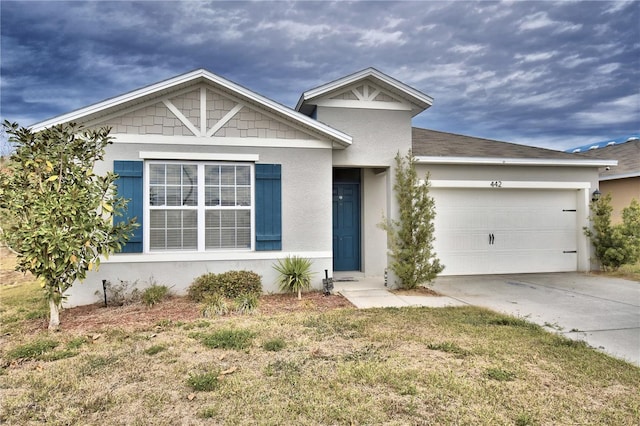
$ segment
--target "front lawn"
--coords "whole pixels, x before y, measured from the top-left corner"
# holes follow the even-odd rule
[[[578,343],[547,332],[523,320],[472,307],[435,309],[417,308],[357,310],[352,308],[322,310],[312,303],[298,303],[289,295],[290,308],[254,314],[207,318],[179,319],[169,316],[171,304],[186,302],[178,298],[140,309],[165,310],[167,317],[139,327],[106,325],[98,322],[86,323],[51,334],[41,329],[44,321],[4,305],[20,301],[5,297],[9,291],[28,298],[38,293],[38,286],[18,292],[15,287],[1,288],[3,328],[8,314],[14,318],[0,339],[0,424],[53,424],[154,425],[197,424],[504,424],[515,425],[560,424],[637,424],[640,414],[640,369]],[[103,314],[117,316],[118,308],[94,308]]]

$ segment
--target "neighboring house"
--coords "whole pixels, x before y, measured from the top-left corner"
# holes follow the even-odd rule
[[[604,159],[617,160],[618,162],[617,166],[610,166],[601,168],[599,175],[599,189],[602,194],[611,194],[613,211],[612,214],[612,223],[620,223],[622,220],[622,209],[630,205],[632,199],[640,200],[640,139],[636,136],[621,143],[617,143],[584,151],[576,155],[584,157]]]
[[[122,252],[104,261],[99,271],[90,273],[84,284],[72,287],[69,305],[92,303],[103,279],[146,282],[152,279],[183,292],[194,278],[204,273],[243,269],[261,274],[265,291],[276,291],[274,261],[292,254],[311,258],[316,275],[314,285],[319,288],[325,271],[357,271],[365,276],[382,277],[388,264],[387,236],[378,226],[384,216],[397,218],[397,204],[393,191],[395,156],[413,149],[421,173],[431,172],[432,193],[436,201],[436,250],[446,267],[444,275],[589,270],[590,246],[581,229],[587,224],[588,202],[598,182],[598,169],[616,162],[577,158],[571,154],[414,128],[410,120],[433,104],[430,97],[374,69],[369,68],[303,93],[294,111],[205,70],[197,70],[34,125],[34,131],[63,122],[78,122],[89,128],[111,126],[114,139],[96,173],[114,171],[119,174],[118,193],[130,200],[127,216],[136,216],[141,226]]]

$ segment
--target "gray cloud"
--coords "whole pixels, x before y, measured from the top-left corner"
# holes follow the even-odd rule
[[[417,126],[561,149],[640,131],[640,2],[631,2],[179,2],[175,1],[25,2],[4,1],[0,3],[1,37],[1,119],[19,120],[23,125],[38,121],[198,68],[205,68],[286,105],[294,106],[301,92],[371,65],[435,98],[434,106],[415,120]]]

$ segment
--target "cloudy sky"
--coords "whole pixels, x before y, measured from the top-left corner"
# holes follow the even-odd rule
[[[640,1],[478,2],[277,2],[99,1],[46,2],[0,1],[1,36],[0,79],[0,118],[28,125],[201,67],[292,108],[302,92],[371,66],[435,98],[433,107],[414,119],[415,126],[531,145],[563,149],[640,132]]]

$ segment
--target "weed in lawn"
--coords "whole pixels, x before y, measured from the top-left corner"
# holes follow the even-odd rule
[[[21,345],[7,352],[6,356],[8,360],[25,359],[40,359],[44,354],[53,350],[59,345],[59,342],[49,339],[39,339],[32,342]]]
[[[59,360],[73,357],[79,354],[74,350],[64,349],[66,350],[55,351],[43,354],[37,358],[43,361],[55,361]]]
[[[374,361],[379,362],[383,361],[387,358],[381,354],[380,348],[373,345],[366,345],[365,347],[355,350],[350,353],[344,355],[342,359],[345,361]]]
[[[295,376],[299,376],[302,370],[302,366],[299,362],[286,360],[276,360],[268,364],[265,369],[265,375],[270,376],[279,376],[284,377],[290,380]]]
[[[528,329],[537,330],[541,327],[537,325],[526,320],[526,319],[508,316],[502,316],[494,319],[489,320],[488,323],[490,325],[507,326],[512,327],[520,327]]]
[[[86,342],[87,344],[87,339],[84,337],[78,337],[72,339],[66,343],[66,345],[67,349],[71,350],[78,349],[84,345]]]
[[[166,348],[164,345],[153,345],[145,350],[144,353],[148,355],[155,355],[167,349]]]
[[[217,417],[219,413],[219,409],[216,407],[210,406],[212,407],[206,407],[199,412],[198,416],[203,419],[209,419]]]
[[[331,313],[326,313],[316,316],[310,316],[304,320],[303,325],[308,328],[314,329],[318,337],[324,337],[332,335],[338,335],[344,338],[356,338],[360,336],[364,329],[364,324],[362,320],[350,320],[338,315]]]
[[[579,340],[575,340],[562,336],[553,336],[556,338],[551,339],[551,344],[557,347],[580,348],[588,348],[589,346],[585,341]]]
[[[214,390],[218,388],[219,384],[219,372],[205,372],[207,373],[190,374],[188,380],[187,378],[187,383],[193,390],[201,392],[209,392]]]
[[[89,376],[97,373],[103,370],[111,370],[115,368],[114,366],[119,362],[119,358],[112,354],[108,355],[90,355],[86,357],[85,361],[78,370],[81,376]]]
[[[518,426],[532,426],[536,424],[533,418],[529,413],[523,412],[518,415],[515,420],[515,425]]]
[[[468,356],[470,352],[462,348],[456,344],[452,342],[445,341],[441,343],[431,343],[427,344],[427,349],[434,350],[453,354],[460,358]]]
[[[189,336],[197,339],[204,345],[209,348],[228,349],[242,350],[248,348],[252,343],[255,333],[249,330],[239,329],[223,329],[210,334],[198,333],[193,333]]]
[[[276,338],[264,342],[262,346],[264,350],[273,352],[277,352],[282,350],[286,347],[286,342],[281,338]]]
[[[500,368],[488,368],[486,371],[486,376],[491,379],[498,381],[513,381],[516,377],[516,373]]]

